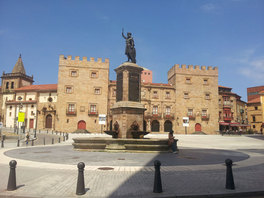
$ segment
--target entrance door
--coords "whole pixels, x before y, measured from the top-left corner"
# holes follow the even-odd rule
[[[78,122],[78,129],[84,129],[85,131],[86,127],[86,122],[82,120]]]
[[[34,128],[34,119],[30,119],[29,127],[30,129]]]
[[[164,132],[168,132],[172,131],[172,122],[170,120],[166,120],[164,124]]]
[[[52,116],[50,114],[46,116],[46,119],[45,128],[52,128]]]
[[[153,120],[151,126],[151,131],[154,132],[159,132],[160,125],[158,121],[157,120]]]
[[[201,131],[201,124],[197,123],[195,125],[195,131]]]

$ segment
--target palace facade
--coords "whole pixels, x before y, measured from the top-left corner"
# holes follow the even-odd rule
[[[85,131],[99,133],[112,128],[112,117],[111,108],[114,104],[116,100],[116,80],[109,80],[109,59],[104,59],[106,60],[83,57],[84,58],[60,55],[59,61],[58,84],[38,85],[33,85],[33,76],[27,76],[24,67],[21,56],[19,58],[13,69],[12,73],[3,73],[2,77],[1,98],[1,119],[5,127],[18,127],[18,121],[17,123],[18,112],[25,112],[25,121],[23,124],[26,128],[39,129],[49,129],[67,132],[73,132],[80,129]],[[245,121],[245,102],[241,101],[239,96],[231,92],[231,88],[222,87],[218,85],[218,68],[209,66],[180,65],[176,64],[168,71],[168,83],[152,83],[152,71],[144,68],[141,77],[142,81],[141,86],[141,103],[143,103],[146,109],[144,116],[144,124],[143,128],[152,132],[167,132],[173,129],[176,134],[190,134],[197,133],[216,134],[219,130],[219,124],[226,123],[231,127],[233,123],[240,127]],[[99,116],[106,116],[106,123],[102,125],[99,122]],[[183,119],[189,119],[188,126],[183,126]],[[227,99],[229,95],[229,104]]]

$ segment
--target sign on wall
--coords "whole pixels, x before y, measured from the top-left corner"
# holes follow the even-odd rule
[[[185,127],[189,127],[189,117],[183,117],[183,126]]]
[[[18,122],[24,122],[25,118],[25,113],[23,112],[19,112],[18,115]]]
[[[99,114],[99,124],[105,125],[106,123],[106,115],[104,114]]]

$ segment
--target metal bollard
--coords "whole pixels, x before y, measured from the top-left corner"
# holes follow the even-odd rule
[[[41,132],[39,128],[39,134]]]
[[[34,146],[34,140],[32,140],[32,142],[31,146]]]
[[[60,143],[60,138],[59,136],[58,143]]]
[[[21,146],[20,145],[20,140],[18,139],[17,143],[17,147]]]
[[[64,137],[64,133],[63,131],[63,135]]]
[[[47,129],[47,133],[48,135],[48,131]]]
[[[61,136],[61,131],[60,134]]]
[[[70,139],[69,138],[69,134],[67,132],[66,136],[66,140]]]
[[[45,138],[44,136],[43,143],[45,146]]]
[[[53,134],[53,129],[52,131],[52,136]]]
[[[1,140],[1,148],[4,148],[4,140]]]
[[[54,144],[54,138],[52,138],[52,144]]]
[[[231,159],[226,159],[225,162],[227,168],[226,171],[226,189],[229,189],[234,190],[235,188],[233,175],[232,171],[232,167],[233,163]]]
[[[153,192],[156,193],[161,193],[162,191],[162,186],[161,177],[160,170],[161,162],[159,160],[155,160],[154,162],[155,170],[155,174],[154,185]]]
[[[63,136],[63,141],[65,141],[65,136]]]
[[[84,177],[84,170],[85,164],[83,162],[79,162],[77,166],[78,168],[78,177],[77,184],[76,193],[77,195],[81,195],[85,194],[85,190]]]
[[[17,163],[15,160],[11,160],[9,163],[10,167],[9,179],[8,180],[7,190],[10,191],[16,190],[17,186],[16,188],[16,171],[15,171]]]

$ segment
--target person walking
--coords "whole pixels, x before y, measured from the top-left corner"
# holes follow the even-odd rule
[[[28,144],[30,136],[28,132],[27,132],[25,137],[26,145],[27,147],[28,145]]]
[[[174,131],[172,130],[171,130],[168,135],[168,144],[171,148],[172,152],[176,154],[177,152],[176,144],[176,140],[175,140],[173,135]]]

